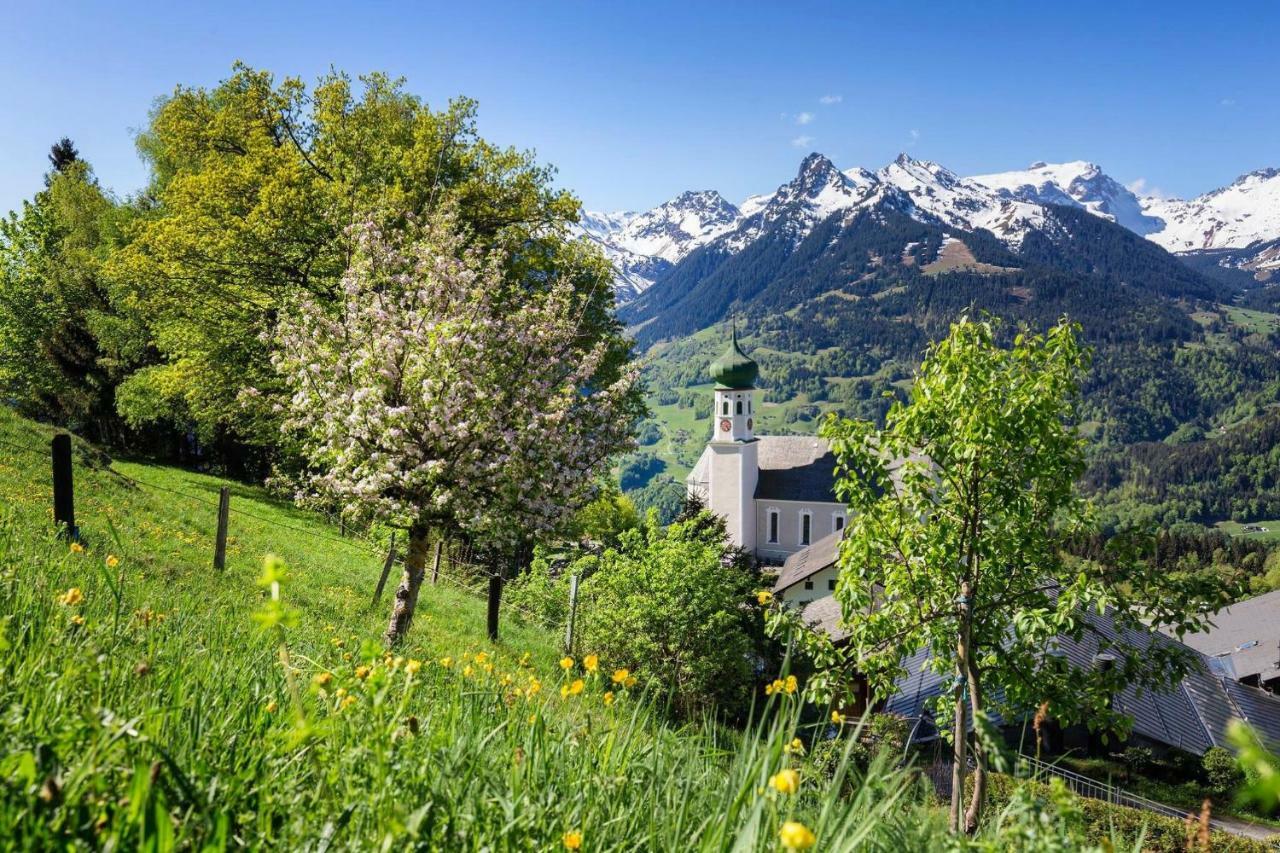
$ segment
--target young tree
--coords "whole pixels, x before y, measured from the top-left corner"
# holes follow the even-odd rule
[[[1086,721],[1093,727],[1122,728],[1109,700],[1126,683],[1159,689],[1192,664],[1173,644],[1151,643],[1138,648],[1097,638],[1116,661],[1112,668],[1075,669],[1048,651],[1060,636],[1078,641],[1095,630],[1087,611],[1104,612],[1118,627],[1149,631],[1165,626],[1192,630],[1218,599],[1205,589],[1163,587],[1155,572],[1133,563],[1125,573],[1064,558],[1063,541],[1087,528],[1091,512],[1074,487],[1083,470],[1083,441],[1075,423],[1081,376],[1089,361],[1072,325],[1064,320],[1043,335],[1018,334],[1008,348],[999,345],[997,321],[962,318],[926,355],[907,402],[893,404],[880,431],[870,422],[830,419],[822,427],[840,463],[837,491],[853,511],[841,549],[837,593],[849,631],[848,654],[881,697],[891,691],[907,656],[927,647],[933,667],[954,677],[949,706],[939,703],[939,728],[951,724],[954,755],[951,828],[972,832],[979,823],[993,746],[987,714],[994,706],[1016,715],[1047,702],[1054,717],[1063,722]],[[970,802],[964,806],[967,731],[974,726],[975,778]]]
[[[429,534],[461,534],[512,551],[588,499],[611,454],[628,447],[636,418],[635,371],[629,368],[615,376],[605,369],[611,343],[582,333],[587,297],[579,293],[571,276],[544,276],[537,287],[509,273],[511,261],[500,252],[468,248],[455,218],[439,215],[390,233],[367,221],[354,229],[355,256],[343,280],[336,310],[317,297],[303,295],[281,319],[275,365],[290,386],[289,426],[299,431],[303,449],[314,470],[301,497],[340,502],[347,518],[374,518],[408,530],[409,542],[405,568],[385,640],[398,643],[411,622],[422,578]]]

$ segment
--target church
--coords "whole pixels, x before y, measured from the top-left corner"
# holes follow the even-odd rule
[[[780,564],[792,555],[844,530],[847,509],[834,494],[836,460],[826,441],[815,436],[757,436],[754,430],[755,382],[759,374],[758,364],[740,349],[735,328],[728,349],[709,366],[714,383],[713,435],[686,481],[688,494],[700,496],[710,511],[724,518],[731,542],[756,556],[764,564]]]

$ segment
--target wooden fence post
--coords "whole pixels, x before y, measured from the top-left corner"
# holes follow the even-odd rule
[[[499,605],[502,586],[502,578],[499,573],[495,572],[490,575],[489,581],[488,604],[488,636],[491,642],[497,642],[498,636]]]
[[[216,570],[225,570],[226,546],[229,518],[230,488],[225,486],[220,489],[219,498],[214,558],[213,565]]]
[[[59,433],[52,438],[52,462],[54,518],[56,523],[63,527],[59,534],[73,541],[79,541],[79,532],[75,524],[74,507],[72,459],[71,452],[71,436],[66,433]]]
[[[578,574],[574,573],[570,578],[569,585],[569,613],[566,627],[565,644],[565,649],[567,654],[572,655],[573,647],[576,613],[578,586]]]
[[[435,545],[432,576],[432,584],[436,585],[438,582],[441,559],[442,547],[442,540],[437,540]]]
[[[388,551],[372,601],[372,606],[376,606],[379,602],[384,590],[385,585],[391,568],[394,563],[395,557],[395,546],[396,532],[393,530]]]

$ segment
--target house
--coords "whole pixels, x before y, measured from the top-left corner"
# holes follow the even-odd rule
[[[1204,631],[1183,636],[1180,641],[1206,656],[1216,671],[1222,675],[1252,686],[1264,688],[1273,693],[1280,693],[1280,591],[1275,591],[1231,605],[1210,616],[1211,626]]]
[[[836,460],[825,440],[811,436],[756,436],[755,431],[755,383],[759,373],[758,365],[739,346],[735,327],[728,349],[709,366],[714,385],[713,435],[686,481],[687,493],[699,496],[710,510],[725,519],[730,541],[765,563],[776,564],[817,541],[843,529],[847,510],[834,493]]]
[[[786,558],[773,588],[774,598],[787,603],[800,606],[831,596],[836,587],[837,567],[840,543],[843,539],[843,529],[824,536],[809,547],[793,553]]]

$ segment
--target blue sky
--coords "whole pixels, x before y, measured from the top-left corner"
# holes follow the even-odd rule
[[[820,150],[841,166],[879,167],[902,151],[969,174],[1023,167],[1034,160],[1090,159],[1125,183],[1139,181],[1168,195],[1195,195],[1262,166],[1280,166],[1280,110],[1276,106],[1276,37],[1280,30],[1280,4],[1183,2],[861,3],[542,2],[400,3],[82,3],[66,0],[52,8],[27,1],[9,5],[0,32],[0,211],[11,209],[39,188],[50,143],[70,135],[106,184],[122,195],[138,189],[147,177],[131,141],[154,99],[178,85],[215,85],[236,59],[310,81],[333,65],[350,73],[382,69],[407,78],[410,88],[434,104],[460,93],[480,100],[481,132],[496,142],[531,148],[593,209],[648,208],[685,189],[717,188],[734,202],[788,180],[807,151]]]

